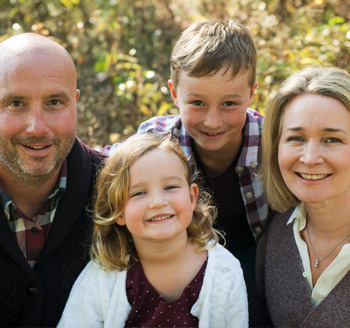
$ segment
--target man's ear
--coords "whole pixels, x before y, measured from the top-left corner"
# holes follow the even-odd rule
[[[77,101],[80,95],[80,90],[78,89],[76,89],[76,101]]]
[[[176,106],[178,107],[178,102],[177,93],[174,85],[172,80],[170,78],[168,81],[168,86],[169,86],[172,98]]]
[[[123,215],[122,215],[115,220],[118,225],[122,226],[126,225],[125,219]]]

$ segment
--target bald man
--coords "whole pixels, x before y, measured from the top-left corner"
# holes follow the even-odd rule
[[[73,283],[89,259],[87,246],[92,227],[92,219],[86,209],[91,203],[97,167],[103,160],[103,156],[86,146],[76,137],[77,115],[77,102],[79,95],[76,84],[76,73],[73,60],[64,48],[48,38],[30,33],[24,33],[0,42],[0,257],[0,326],[13,327],[54,327],[58,322]]]

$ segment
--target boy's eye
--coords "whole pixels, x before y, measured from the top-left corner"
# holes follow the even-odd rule
[[[236,103],[232,101],[226,101],[228,102],[224,102],[223,105],[226,107],[230,107],[236,105]]]
[[[193,105],[198,106],[202,106],[205,104],[203,102],[199,100],[196,100],[192,102]]]

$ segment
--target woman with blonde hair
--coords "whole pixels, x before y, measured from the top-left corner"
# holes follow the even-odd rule
[[[160,137],[149,133],[130,138],[119,146],[117,150],[107,161],[97,180],[97,198],[95,209],[94,229],[91,254],[92,259],[75,283],[58,327],[114,327],[248,327],[248,313],[247,298],[243,274],[237,259],[218,243],[218,236],[212,225],[216,214],[215,208],[208,204],[209,197],[204,192],[200,192],[197,184],[193,182],[189,163],[179,146],[170,136]]]
[[[270,207],[277,212],[273,215],[268,227],[259,240],[257,258],[257,282],[259,289],[265,300],[273,324],[277,327],[349,327],[350,323],[350,198],[350,75],[344,70],[332,67],[308,67],[290,76],[281,86],[273,98],[265,117],[262,139],[262,158],[261,175],[265,191]]]

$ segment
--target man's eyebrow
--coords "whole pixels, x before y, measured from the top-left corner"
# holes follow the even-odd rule
[[[53,93],[55,94],[51,94],[45,98],[62,98],[67,99],[70,97],[65,93]]]
[[[6,95],[0,98],[2,100],[11,100],[16,99],[21,100],[26,98],[26,97],[14,94],[8,94],[10,95]]]
[[[7,94],[9,95],[0,96],[0,104],[5,105],[13,101],[17,101],[16,100],[20,101],[25,99],[25,97],[24,96],[20,96],[15,94]]]

